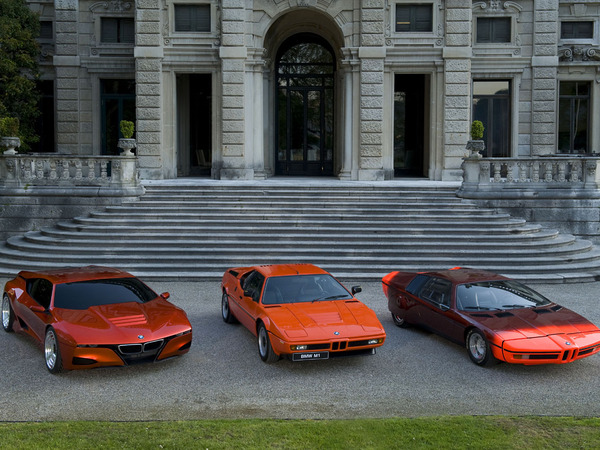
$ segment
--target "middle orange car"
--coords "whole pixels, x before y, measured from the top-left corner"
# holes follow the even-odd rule
[[[268,265],[230,269],[225,272],[222,282],[222,318],[226,323],[240,322],[257,337],[259,355],[264,362],[272,363],[284,356],[296,361],[327,359],[333,356],[364,354],[375,354],[375,349],[384,343],[386,336],[384,329],[372,310],[353,296],[362,290],[356,285],[350,292],[326,271],[310,264],[291,264],[287,265]]]

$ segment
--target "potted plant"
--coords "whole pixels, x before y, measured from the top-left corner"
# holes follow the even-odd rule
[[[132,121],[124,120],[120,120],[120,130],[123,137],[119,139],[118,143],[118,147],[123,150],[123,155],[133,155],[131,150],[136,147],[136,142],[133,136],[135,130],[135,126]]]
[[[466,149],[471,151],[469,157],[479,158],[483,157],[481,153],[485,148],[485,143],[483,140],[484,127],[482,122],[478,120],[474,120],[471,125],[471,129],[470,134],[471,138],[466,145]]]
[[[20,146],[21,142],[18,136],[19,128],[20,123],[18,118],[12,117],[5,117],[0,119],[0,137],[1,135],[0,145],[5,148],[4,154],[12,155],[16,154],[15,148]]]

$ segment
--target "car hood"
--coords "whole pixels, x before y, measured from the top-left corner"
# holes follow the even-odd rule
[[[580,315],[566,308],[554,305],[542,308],[527,308],[499,311],[480,312],[467,314],[474,320],[498,335],[504,340],[540,337],[561,334],[568,334],[598,331],[598,327]]]
[[[288,338],[307,338],[312,339],[337,338],[354,338],[362,336],[372,336],[384,333],[384,329],[372,310],[357,300],[348,300],[346,301],[323,301],[311,303],[299,303],[274,305],[267,308],[269,317],[276,327]]]
[[[186,315],[182,310],[163,300],[158,299],[142,304],[132,302],[126,303],[104,305],[91,307],[85,310],[74,310],[60,309],[55,312],[55,317],[61,329],[79,344],[118,344],[134,342],[145,342],[162,338],[185,331],[191,328]]]

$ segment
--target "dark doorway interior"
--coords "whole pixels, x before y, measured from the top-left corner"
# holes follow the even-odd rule
[[[177,76],[178,129],[178,175],[183,176],[210,176],[212,163],[212,74],[186,74]]]
[[[334,82],[335,62],[333,50],[325,40],[314,34],[304,33],[289,38],[280,48],[277,58],[276,150],[276,175],[286,175],[333,176],[334,128]]]
[[[206,176],[210,175],[212,162],[212,97],[211,93],[212,85],[211,74],[192,74],[190,79],[190,159],[191,175],[195,175]]]
[[[121,136],[119,126],[121,120],[127,120],[136,123],[135,90],[135,80],[109,79],[105,79],[101,81],[101,153],[104,155],[117,155],[121,152],[118,147],[118,140]]]
[[[395,75],[394,105],[394,177],[423,176],[424,168],[425,138],[425,94],[426,80],[425,75]]]
[[[55,121],[54,110],[54,80],[43,80],[38,83],[38,88],[41,94],[40,100],[38,106],[40,110],[40,114],[36,121],[35,130],[39,138],[39,142],[31,143],[31,151],[36,153],[55,152],[55,140],[54,125]]]

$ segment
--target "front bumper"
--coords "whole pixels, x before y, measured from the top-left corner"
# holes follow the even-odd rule
[[[510,363],[529,365],[550,364],[563,364],[572,362],[592,355],[596,353],[600,352],[600,332],[594,332],[590,333],[584,333],[555,335],[537,338],[512,340],[503,342],[501,359]]]
[[[153,362],[184,354],[189,351],[192,340],[192,330],[185,333],[138,343],[113,345],[79,345],[75,347],[61,345],[60,350],[62,354],[64,368],[70,370],[112,366],[122,366],[148,362]]]

